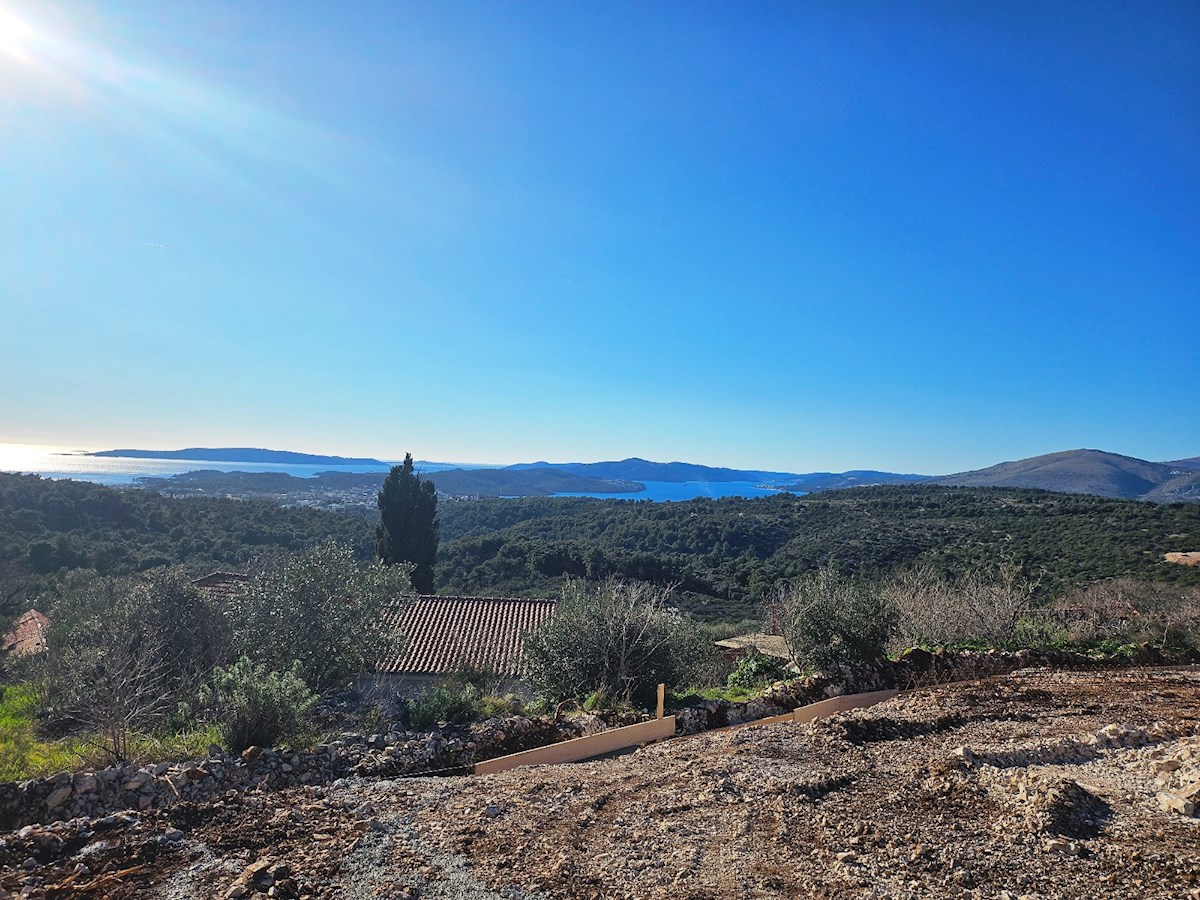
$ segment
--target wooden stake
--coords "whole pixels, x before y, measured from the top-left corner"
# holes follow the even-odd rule
[[[662,719],[664,716],[665,684],[659,683],[657,690],[657,719]]]

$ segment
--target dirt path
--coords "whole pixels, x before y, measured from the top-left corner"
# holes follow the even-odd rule
[[[342,781],[333,786],[238,797],[114,823],[63,823],[59,852],[36,859],[37,834],[58,834],[50,827],[6,836],[0,885],[32,897],[111,896],[180,898],[253,896],[256,891],[282,897],[566,898],[889,897],[1200,897],[1200,820],[1161,808],[1159,792],[1181,797],[1200,777],[1200,671],[1079,674],[1021,673],[980,684],[918,693],[808,726],[785,724],[689,736],[606,761],[520,770],[475,778]]]

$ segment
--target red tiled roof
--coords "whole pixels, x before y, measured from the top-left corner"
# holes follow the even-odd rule
[[[390,617],[402,630],[404,637],[404,653],[379,665],[378,672],[401,674],[448,674],[465,665],[479,667],[503,676],[520,675],[525,635],[553,618],[557,601],[544,599],[472,597],[421,595],[414,600],[393,610]]]
[[[196,586],[217,597],[227,598],[239,592],[244,584],[250,580],[248,575],[239,573],[217,571],[191,582]]]
[[[0,651],[18,656],[32,655],[43,651],[47,648],[45,634],[50,625],[49,619],[37,609],[30,609],[21,615],[14,624],[13,629],[0,640]]]

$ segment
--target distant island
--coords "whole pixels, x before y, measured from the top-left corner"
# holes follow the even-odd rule
[[[734,469],[679,462],[656,462],[639,458],[591,463],[554,463],[542,461],[491,468],[451,468],[426,474],[445,497],[496,497],[545,496],[568,493],[635,494],[647,491],[646,482],[685,484],[750,484],[769,491],[809,493],[857,487],[922,483],[977,487],[1029,488],[1167,503],[1200,502],[1200,456],[1158,463],[1098,450],[1076,449],[1002,463],[983,469],[938,476],[869,470],[804,473]],[[333,470],[314,479],[289,480],[280,473],[244,473],[192,472],[172,478],[141,479],[146,487],[178,493],[222,492],[237,496],[374,490],[375,473],[365,479],[347,474],[343,468],[353,466],[383,473],[391,464],[372,458],[352,458],[253,448],[190,448],[181,450],[116,449],[82,454],[88,456],[240,463],[250,466],[269,464],[328,466]]]
[[[634,457],[623,460],[592,463],[553,463],[542,461],[512,465],[507,468],[513,470],[555,470],[573,475],[606,479],[620,479],[674,483],[698,482],[713,483],[758,482],[772,483],[791,481],[804,476],[791,473],[756,470],[741,470],[719,467],[713,467],[683,462],[656,462]]]
[[[387,469],[390,464],[373,458],[353,458],[257,448],[187,448],[179,450],[118,449],[92,452],[84,454],[89,456],[149,459],[172,459],[217,462],[270,464],[357,466],[376,466]]]
[[[167,477],[143,477],[136,480],[138,487],[178,496],[230,496],[248,499],[273,499],[278,501],[322,505],[373,505],[385,473],[322,472],[312,477],[297,477],[283,472],[224,472],[212,470],[199,470]],[[515,471],[500,469],[469,470],[451,469],[426,475],[443,497],[517,497],[550,496],[557,493],[633,493],[644,491],[647,486],[637,481],[600,479],[552,471]]]
[[[771,485],[777,489],[785,491],[809,493],[831,490],[839,490],[852,487],[918,483],[930,480],[932,476],[927,475],[894,473],[871,470],[853,470],[840,473],[814,473],[798,476],[791,483]]]

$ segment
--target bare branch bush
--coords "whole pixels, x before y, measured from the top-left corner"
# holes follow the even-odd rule
[[[553,620],[528,636],[524,649],[528,681],[538,694],[552,701],[581,697],[597,692],[611,699],[647,705],[652,701],[657,683],[679,686],[691,676],[689,668],[695,648],[694,629],[670,604],[672,589],[641,582],[625,582],[613,579],[598,584],[575,581],[567,582]]]
[[[1164,651],[1200,646],[1200,588],[1155,582],[1147,582],[1127,577],[1121,577],[1098,582],[1068,594],[1056,606],[1056,613],[1064,623],[1071,638],[1079,642],[1117,641],[1131,643],[1152,643]]]
[[[230,638],[217,611],[180,569],[169,569],[138,576],[112,578],[81,571],[68,574],[52,599],[48,649],[40,671],[51,728],[90,735],[101,755],[109,760],[127,760],[133,751],[133,736],[152,732],[191,698],[212,669],[228,652]]]
[[[969,570],[951,581],[924,564],[899,572],[883,585],[882,594],[897,611],[896,643],[901,646],[939,646],[968,642],[983,642],[995,646],[1009,646],[1015,641],[1020,625],[1032,615],[1038,582],[1025,577],[1017,564],[1007,562],[990,571]]]

